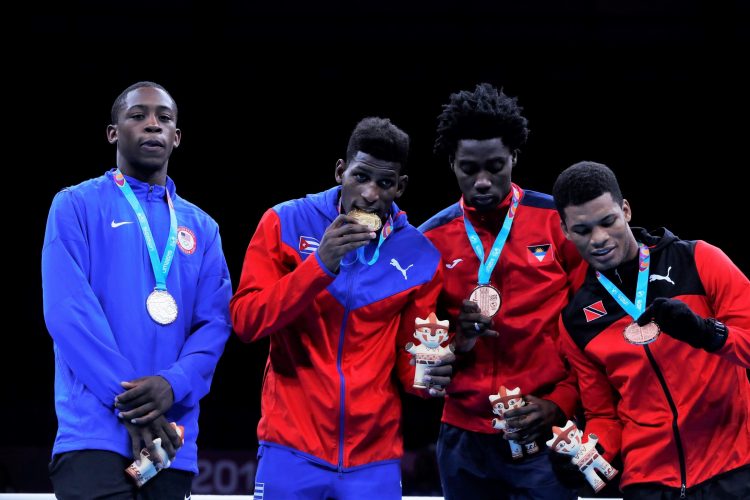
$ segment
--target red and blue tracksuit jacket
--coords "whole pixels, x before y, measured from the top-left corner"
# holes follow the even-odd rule
[[[404,346],[413,339],[415,317],[425,318],[434,310],[441,283],[440,255],[430,242],[408,223],[406,215],[393,204],[394,230],[381,246],[379,259],[371,266],[359,262],[354,251],[344,257],[338,275],[325,268],[315,251],[326,229],[337,216],[340,186],[327,191],[277,205],[264,214],[248,247],[238,288],[230,304],[234,328],[241,340],[248,342],[270,336],[270,350],[264,377],[258,437],[261,444],[290,448],[327,467],[344,470],[400,459],[402,454],[401,405],[393,373],[397,374],[407,389],[412,385],[414,372]],[[368,260],[377,244],[375,239],[365,250]]]
[[[623,461],[621,487],[642,483],[656,483],[675,488],[690,488],[723,473],[750,464],[750,386],[746,370],[750,365],[750,282],[721,250],[703,241],[683,241],[663,228],[650,234],[643,229],[632,228],[636,239],[650,247],[650,278],[646,301],[649,305],[657,296],[682,300],[697,314],[705,318],[713,317],[725,323],[730,331],[726,344],[713,354],[672,338],[667,331],[649,345],[633,345],[624,340],[623,331],[633,320],[600,284],[591,269],[583,285],[560,316],[561,338],[569,360],[577,373],[586,420],[586,431],[597,435],[608,459],[621,452]],[[638,272],[637,258],[606,274],[627,297],[634,297]]]
[[[568,417],[574,413],[578,400],[576,383],[559,352],[557,319],[561,310],[572,295],[572,291],[583,279],[584,264],[577,250],[563,235],[558,214],[550,196],[532,191],[522,191],[522,195],[511,231],[491,278],[491,284],[499,290],[503,301],[500,310],[492,319],[492,327],[500,334],[498,338],[480,337],[471,351],[458,355],[442,416],[442,422],[473,432],[496,433],[491,424],[493,415],[488,395],[497,394],[500,385],[510,388],[519,387],[523,394],[530,394],[555,402]],[[456,203],[432,217],[419,228],[441,252],[444,269],[444,288],[438,306],[448,312],[451,326],[455,328],[460,305],[477,285],[479,261],[469,242],[463,221],[464,213],[468,216],[488,253],[501,228],[511,201],[511,193],[492,213],[479,212],[470,207]]]

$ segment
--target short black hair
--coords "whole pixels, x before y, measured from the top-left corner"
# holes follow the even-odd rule
[[[517,98],[512,98],[488,83],[482,83],[477,85],[474,91],[461,91],[451,94],[448,104],[443,105],[443,111],[438,117],[437,136],[434,147],[435,154],[452,158],[455,154],[459,141],[466,139],[481,140],[501,138],[505,146],[514,153],[528,140],[528,121],[522,114],[523,108],[518,105]]]
[[[609,192],[615,202],[622,206],[623,198],[618,182],[614,173],[610,168],[603,164],[590,161],[583,161],[574,164],[561,172],[554,183],[553,196],[556,207],[562,219],[564,220],[564,209],[569,206],[581,205]]]
[[[131,85],[121,92],[114,102],[111,109],[111,124],[116,124],[118,121],[119,114],[125,106],[125,99],[130,92],[139,88],[149,87],[159,89],[165,92],[173,102],[175,115],[175,121],[177,116],[177,107],[176,102],[169,92],[162,86],[156,83],[149,81],[140,81]]]
[[[410,144],[410,139],[407,133],[402,130],[386,118],[374,117],[366,117],[356,125],[349,139],[346,152],[346,160],[348,164],[359,150],[381,160],[400,163],[400,172],[403,172],[406,168]]]

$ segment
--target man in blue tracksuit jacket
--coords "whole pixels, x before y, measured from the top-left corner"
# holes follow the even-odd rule
[[[202,210],[176,195],[174,182],[167,176],[168,158],[180,140],[176,104],[164,88],[152,82],[138,82],[122,92],[112,107],[112,124],[107,129],[109,142],[117,145],[117,167],[101,176],[63,190],[55,196],[49,213],[42,256],[43,299],[46,324],[55,344],[55,400],[58,428],[49,472],[58,498],[187,498],[196,469],[199,401],[208,392],[215,368],[231,330],[228,312],[231,284],[216,222]],[[158,437],[172,464],[139,488],[124,471],[146,445],[154,453]],[[183,429],[184,440],[172,422]]]

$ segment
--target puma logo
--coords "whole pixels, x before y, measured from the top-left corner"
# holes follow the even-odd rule
[[[113,219],[111,223],[111,227],[114,228],[120,227],[120,226],[134,223],[131,221],[127,221],[117,222]]]
[[[463,261],[462,257],[457,259],[453,260],[453,262],[449,264],[445,264],[445,267],[449,269],[453,269],[457,264]]]
[[[667,276],[663,276],[656,274],[651,274],[649,278],[649,282],[651,282],[659,280],[663,280],[675,285],[673,281],[669,276],[670,271],[672,266],[668,266]]]
[[[407,275],[407,271],[414,265],[412,264],[411,264],[405,268],[405,269],[401,267],[400,263],[394,258],[390,259],[390,264],[395,267],[398,271],[400,271],[406,281],[408,279]]]

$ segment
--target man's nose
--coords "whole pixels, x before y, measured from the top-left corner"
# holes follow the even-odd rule
[[[475,189],[479,191],[486,191],[490,189],[492,185],[492,182],[487,174],[480,173],[477,177],[474,184]]]
[[[155,114],[151,114],[147,116],[146,125],[146,129],[149,131],[159,131],[161,130],[161,126],[158,118]]]
[[[379,200],[380,194],[380,189],[375,182],[370,182],[365,185],[362,191],[362,195],[363,199],[370,204],[374,204]]]
[[[593,246],[598,247],[604,246],[604,245],[608,240],[609,235],[607,231],[603,228],[596,226],[592,230],[591,242]]]

